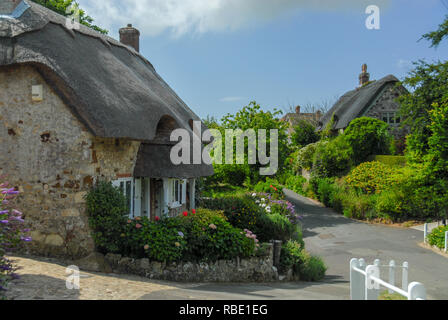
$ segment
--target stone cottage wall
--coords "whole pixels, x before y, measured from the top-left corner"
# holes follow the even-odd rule
[[[94,245],[90,235],[83,196],[97,179],[111,180],[132,175],[140,142],[111,139],[98,139],[89,133],[35,70],[30,66],[20,66],[0,69],[0,174],[7,174],[7,181],[21,192],[16,207],[25,213],[25,220],[31,229],[33,240],[30,248],[35,254],[80,258],[94,251]],[[43,102],[32,102],[31,90],[32,85],[43,84]]]
[[[395,84],[390,84],[385,87],[382,95],[373,103],[372,107],[368,110],[364,116],[378,119],[382,121],[382,112],[399,112],[400,106],[395,100],[401,95],[405,93],[405,90],[399,87],[397,88]],[[406,129],[402,129],[399,124],[390,124],[391,128],[391,132],[394,137],[398,139],[405,137],[407,133]]]

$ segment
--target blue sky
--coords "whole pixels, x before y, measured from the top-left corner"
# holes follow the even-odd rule
[[[402,79],[412,67],[411,62],[419,59],[434,60],[445,60],[448,54],[448,41],[436,49],[429,47],[429,43],[423,40],[418,42],[422,34],[436,29],[448,12],[441,0],[381,0],[377,1],[331,0],[310,1],[302,0],[183,0],[113,0],[98,2],[80,0],[80,4],[98,23],[111,31],[110,35],[116,38],[119,27],[131,22],[142,32],[141,51],[153,64],[157,71],[189,106],[201,117],[209,115],[219,118],[228,113],[234,113],[254,99],[265,109],[287,109],[291,106],[334,101],[336,97],[357,86],[362,63],[367,63],[371,79],[378,79],[391,73]],[[365,26],[365,8],[371,4],[378,5],[381,10],[381,30],[368,30]]]

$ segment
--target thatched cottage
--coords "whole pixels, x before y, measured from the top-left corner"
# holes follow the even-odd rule
[[[7,174],[9,183],[22,192],[18,206],[25,214],[25,219],[32,229],[33,249],[36,253],[69,256],[76,258],[85,256],[94,250],[86,216],[84,196],[91,186],[100,179],[111,181],[129,197],[130,217],[147,216],[152,219],[164,215],[173,215],[195,206],[195,178],[214,174],[210,165],[172,165],[169,155],[173,143],[169,141],[170,133],[177,128],[185,128],[193,136],[192,123],[200,120],[164,81],[157,73],[151,63],[138,52],[139,32],[130,25],[120,30],[121,43],[81,25],[78,30],[67,27],[65,18],[30,1],[0,0],[0,174]]]
[[[381,120],[389,124],[393,135],[397,138],[403,138],[407,132],[401,125],[401,118],[398,113],[400,106],[396,100],[399,96],[409,92],[401,85],[396,85],[400,82],[395,76],[389,75],[377,81],[370,81],[370,75],[367,71],[367,65],[362,65],[362,72],[359,76],[359,87],[344,94],[326,114],[320,119],[318,129],[321,130],[327,127],[334,116],[333,130],[342,131],[347,128],[352,120],[361,117],[369,117]]]

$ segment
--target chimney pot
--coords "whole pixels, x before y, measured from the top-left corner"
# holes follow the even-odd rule
[[[363,64],[362,67],[362,72],[359,76],[359,86],[361,87],[366,84],[370,81],[370,75],[367,71],[367,64]]]
[[[127,27],[122,28],[119,30],[120,38],[120,42],[124,44],[133,47],[138,53],[139,51],[139,40],[140,34],[139,30],[133,27],[132,28],[132,24],[128,24]]]
[[[302,107],[298,106],[296,108],[296,113],[299,114],[301,113],[301,108]]]

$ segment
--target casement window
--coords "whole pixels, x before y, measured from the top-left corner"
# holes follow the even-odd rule
[[[150,186],[149,179],[137,178],[120,178],[120,179],[113,181],[112,184],[119,189],[126,198],[128,202],[129,214],[131,218],[142,216],[150,217]]]
[[[169,182],[170,193],[169,195],[170,207],[174,208],[182,206],[182,204],[184,204],[186,200],[186,181],[184,180],[174,179],[170,179]]]
[[[400,124],[401,120],[401,119],[397,114],[396,112],[386,112],[382,113],[382,120],[387,123],[390,124]]]

